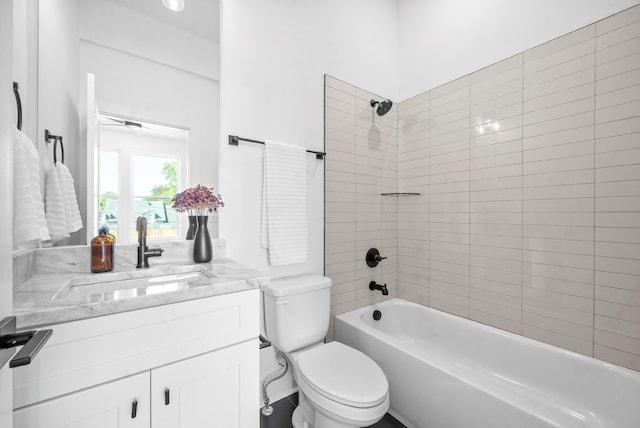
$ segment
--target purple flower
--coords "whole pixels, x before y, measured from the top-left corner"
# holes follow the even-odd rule
[[[179,212],[183,212],[187,211],[190,215],[203,215],[217,211],[217,207],[225,207],[221,195],[213,193],[213,188],[208,188],[199,184],[195,187],[189,188],[175,195],[172,199],[173,205],[171,206]]]

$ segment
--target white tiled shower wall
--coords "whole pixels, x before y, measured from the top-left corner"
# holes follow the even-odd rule
[[[380,294],[368,292],[369,279],[388,282],[390,297],[397,296],[640,371],[640,5],[630,9],[400,103],[382,118],[372,114],[368,99],[378,97],[333,78],[326,78],[326,274],[334,280],[332,315],[381,300]],[[371,245],[390,257],[372,270],[364,264],[364,254]],[[420,192],[420,196],[379,196],[385,192]]]

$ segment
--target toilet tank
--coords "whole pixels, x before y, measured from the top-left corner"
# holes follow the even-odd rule
[[[287,277],[273,280],[268,284],[262,286],[264,301],[265,326],[267,337],[279,350],[287,352],[303,348],[309,345],[321,342],[324,338],[328,330],[330,314],[330,295],[331,279],[317,274]]]

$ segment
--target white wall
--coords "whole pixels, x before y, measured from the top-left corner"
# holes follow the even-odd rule
[[[395,57],[395,0],[358,0],[347,2],[336,0],[322,2],[281,0],[265,2],[257,0],[234,0],[223,2],[221,69],[221,127],[223,140],[229,134],[260,140],[269,139],[303,146],[308,149],[322,151],[324,146],[323,90],[325,73],[391,97],[396,93],[397,71]],[[245,143],[235,148],[223,141],[221,147],[220,191],[225,196],[227,205],[221,214],[221,237],[227,239],[229,257],[277,277],[298,273],[323,272],[323,162],[309,155],[308,161],[310,186],[310,258],[309,263],[276,269],[269,266],[266,251],[260,248],[259,239],[262,147]]]
[[[395,0],[334,0],[324,1],[274,0],[267,2],[259,0],[227,0],[222,3],[221,71],[221,121],[222,139],[219,184],[227,205],[220,213],[220,237],[226,239],[228,257],[276,277],[309,272],[323,273],[324,195],[324,163],[310,154],[308,158],[310,246],[308,263],[276,268],[269,267],[267,252],[260,247],[259,236],[261,192],[262,146],[241,142],[238,147],[229,146],[224,139],[230,134],[261,140],[270,139],[303,146],[309,149],[322,151],[324,146],[324,73],[328,74],[393,98],[397,91],[397,70],[396,51],[397,41]],[[272,401],[290,393],[291,377],[269,387]],[[271,347],[262,354],[262,376],[278,367],[265,354],[274,355]]]
[[[509,57],[637,4],[637,0],[539,0],[529,1],[495,0],[476,1],[462,0],[398,0],[398,6],[400,43],[399,48],[399,100],[403,100]]]

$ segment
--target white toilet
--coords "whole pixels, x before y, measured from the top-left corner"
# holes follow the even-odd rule
[[[285,353],[292,365],[294,378],[299,388],[299,404],[294,413],[292,421],[295,428],[341,428],[364,427],[374,424],[382,418],[389,408],[388,380],[380,367],[370,358],[359,351],[338,342],[322,343],[329,327],[331,279],[318,275],[303,275],[274,280],[269,284],[263,286],[266,333],[272,344]]]

